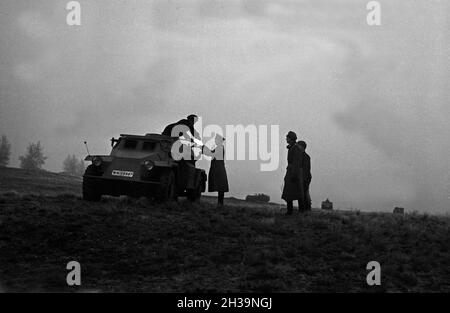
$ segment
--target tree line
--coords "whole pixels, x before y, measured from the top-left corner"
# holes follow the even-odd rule
[[[26,151],[24,155],[19,156],[20,164],[20,168],[28,170],[42,170],[45,163],[48,157],[45,156],[43,147],[39,141],[36,143],[30,143],[27,147]],[[79,176],[83,175],[85,168],[84,162],[82,159],[78,159],[74,154],[67,156],[63,162],[62,167],[63,172],[67,173],[67,174]],[[0,167],[7,167],[10,161],[11,151],[11,143],[5,135],[2,135],[0,139]]]

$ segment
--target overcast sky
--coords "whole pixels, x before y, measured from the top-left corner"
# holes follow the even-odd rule
[[[449,42],[449,1],[411,0],[381,1],[382,26],[369,27],[366,22],[366,1],[357,0],[263,1],[218,1],[208,0],[186,1],[81,1],[82,26],[70,28],[66,23],[66,1],[46,0],[2,0],[0,4],[0,134],[6,134],[12,143],[12,166],[16,166],[28,143],[40,140],[48,157],[45,169],[61,172],[62,160],[69,154],[85,157],[84,140],[89,142],[91,153],[106,154],[110,152],[109,139],[122,133],[160,132],[165,125],[193,113],[203,116],[203,124],[280,125],[280,168],[274,172],[259,172],[259,161],[228,161],[227,166],[231,195],[240,197],[257,192],[269,193],[273,201],[281,202],[281,187],[286,164],[285,133],[292,129],[309,144],[308,151],[312,159],[312,199],[315,206],[328,197],[340,208],[358,208],[364,210],[390,210],[395,206],[404,206],[409,209],[449,212],[450,203]]]

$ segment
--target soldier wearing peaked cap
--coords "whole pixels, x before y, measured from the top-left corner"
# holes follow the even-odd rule
[[[288,164],[286,170],[286,174],[284,178],[284,185],[282,194],[282,198],[287,202],[287,215],[291,215],[293,212],[293,201],[297,200],[299,205],[299,210],[303,212],[304,206],[303,167],[302,169],[303,159],[302,161],[303,156],[302,152],[300,148],[296,143],[297,139],[297,135],[293,131],[289,131],[286,137],[288,153],[287,160]]]

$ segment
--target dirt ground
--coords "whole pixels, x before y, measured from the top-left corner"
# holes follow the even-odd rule
[[[27,291],[201,292],[439,292],[450,292],[450,217],[421,214],[398,215],[383,213],[339,212],[314,211],[305,215],[284,216],[277,205],[253,205],[237,200],[219,210],[214,204],[215,198],[207,198],[199,203],[180,201],[176,203],[158,204],[146,199],[112,198],[106,197],[99,203],[84,202],[79,196],[81,179],[51,173],[29,174],[17,169],[6,169],[0,177],[0,285],[3,291]],[[77,260],[81,265],[81,287],[68,287],[66,283],[66,263]],[[381,286],[371,287],[366,284],[366,264],[373,259],[381,264]]]

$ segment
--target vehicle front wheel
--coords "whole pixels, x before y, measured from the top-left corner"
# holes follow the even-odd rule
[[[83,177],[82,190],[82,194],[83,200],[97,202],[101,200],[101,194],[96,187],[97,187],[95,183],[91,178],[84,176]],[[85,173],[87,175],[92,175],[94,171],[90,171],[90,168],[88,167]]]
[[[156,196],[157,200],[162,201],[166,201],[171,200],[176,201],[177,199],[177,193],[175,176],[174,172],[171,170],[169,171],[165,171],[165,172],[161,174],[160,180],[160,184],[159,189]]]
[[[187,197],[189,201],[194,202],[199,201],[201,197],[201,191],[202,187],[201,184],[197,184],[199,185],[194,189],[188,189],[187,192]]]

